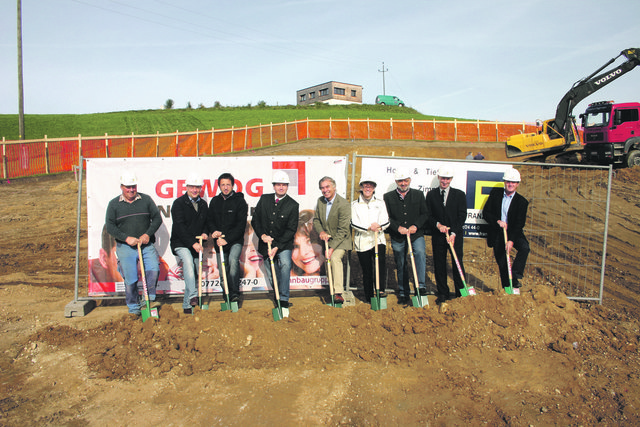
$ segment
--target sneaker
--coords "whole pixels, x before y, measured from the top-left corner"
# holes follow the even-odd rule
[[[194,297],[190,299],[190,304],[193,308],[194,307],[198,305],[198,297]]]
[[[344,299],[341,294],[335,294],[334,297],[334,302],[337,303],[344,303]]]
[[[188,309],[183,309],[183,313],[186,314],[192,314],[193,310],[192,308],[186,308]]]
[[[426,296],[427,294],[427,290],[428,289],[420,287],[422,288],[419,288],[419,292],[420,296]]]

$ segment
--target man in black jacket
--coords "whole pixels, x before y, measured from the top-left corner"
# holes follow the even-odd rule
[[[427,192],[426,201],[429,214],[426,228],[432,231],[432,247],[435,277],[437,289],[437,298],[436,303],[442,303],[451,298],[447,282],[447,269],[446,264],[450,241],[452,244],[464,275],[463,256],[463,227],[467,214],[466,196],[464,192],[450,186],[453,176],[453,170],[449,165],[444,165],[438,169],[439,186]],[[456,298],[460,295],[460,289],[464,286],[459,272],[455,264],[452,253],[452,266]],[[447,240],[447,232],[450,232]]]
[[[424,195],[421,191],[410,188],[411,175],[408,170],[398,168],[394,174],[397,188],[384,194],[383,198],[387,207],[390,221],[390,226],[386,229],[390,236],[397,269],[397,276],[399,292],[398,303],[403,304],[410,303],[411,291],[409,284],[409,270],[406,261],[407,251],[407,235],[410,235],[411,243],[415,260],[420,294],[425,296],[427,292],[425,282],[426,258],[426,247],[424,237],[424,229],[428,214]]]
[[[483,217],[488,222],[487,245],[493,248],[495,258],[499,268],[503,288],[509,287],[508,268],[506,255],[513,247],[518,251],[512,266],[512,284],[515,289],[519,289],[530,248],[528,241],[523,232],[527,216],[528,202],[523,196],[516,192],[521,180],[519,171],[511,167],[503,174],[504,188],[498,187],[492,189],[483,210]],[[507,240],[505,243],[503,229],[507,229]]]
[[[281,307],[286,308],[290,307],[289,298],[289,285],[292,262],[292,252],[294,244],[294,237],[297,230],[298,222],[299,204],[287,194],[288,187],[290,180],[286,172],[277,169],[273,174],[272,181],[275,193],[263,194],[256,205],[251,224],[259,240],[258,252],[266,258],[273,257],[275,263]],[[272,272],[270,266],[266,268],[267,276],[273,288]],[[268,243],[271,243],[272,251],[268,252]]]
[[[206,240],[208,235],[207,218],[208,208],[205,200],[200,197],[203,181],[197,174],[190,174],[186,181],[186,193],[175,200],[171,208],[172,228],[170,243],[172,251],[182,265],[182,272],[185,284],[183,303],[183,313],[192,314],[192,307],[198,304],[197,274],[198,270],[198,253],[203,251],[201,243],[197,239],[198,235]]]
[[[244,242],[244,235],[248,213],[248,205],[244,198],[244,194],[233,190],[235,182],[233,175],[229,173],[222,173],[218,179],[218,186],[221,192],[211,200],[209,207],[208,222],[209,230],[217,246],[223,250],[226,262],[225,267],[228,283],[230,302],[238,302],[240,298],[240,271],[239,260]],[[219,269],[221,266],[220,250],[216,253]]]

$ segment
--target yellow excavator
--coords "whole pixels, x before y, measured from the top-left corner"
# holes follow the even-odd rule
[[[506,140],[506,157],[538,156],[545,157],[558,154],[572,148],[580,147],[580,141],[572,111],[575,106],[585,98],[640,65],[640,49],[632,48],[622,51],[619,55],[609,61],[593,73],[575,83],[572,87],[564,96],[557,107],[555,118],[539,123],[537,132],[513,135]],[[602,70],[617,60],[621,55],[628,59],[618,67],[601,73]]]

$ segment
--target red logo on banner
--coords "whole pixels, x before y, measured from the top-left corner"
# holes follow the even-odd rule
[[[298,190],[297,195],[306,195],[306,165],[305,161],[274,161],[271,168],[285,171],[289,175],[291,187],[297,187]]]

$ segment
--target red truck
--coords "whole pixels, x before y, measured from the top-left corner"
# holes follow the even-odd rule
[[[585,160],[600,164],[612,163],[616,165],[625,165],[629,167],[640,165],[640,103],[635,102],[627,103],[615,103],[611,101],[603,101],[590,104],[584,113],[580,115],[584,132],[583,137]]]

